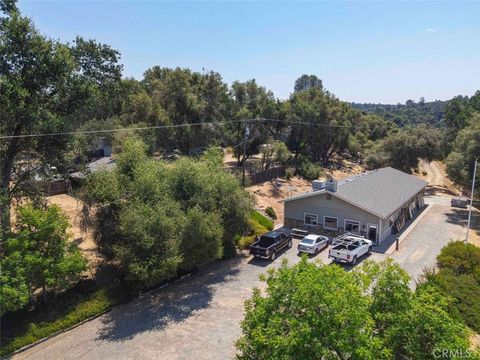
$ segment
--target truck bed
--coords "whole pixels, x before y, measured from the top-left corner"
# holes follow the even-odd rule
[[[275,240],[273,238],[269,238],[265,237],[266,238],[261,238],[250,246],[258,248],[268,248],[273,245],[275,244]]]

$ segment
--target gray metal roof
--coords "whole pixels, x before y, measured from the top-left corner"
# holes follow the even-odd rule
[[[387,218],[419,192],[425,188],[428,183],[421,179],[390,167],[387,167],[360,174],[338,181],[336,193],[325,190],[315,191],[285,199],[284,202],[292,201],[298,199],[318,195],[327,192],[337,197],[369,212],[383,218]]]
[[[116,164],[115,160],[111,157],[103,157],[87,164],[86,171],[83,171],[75,172],[68,175],[72,178],[75,178],[82,179],[86,178],[87,174],[101,170],[105,170],[109,171],[113,170]]]

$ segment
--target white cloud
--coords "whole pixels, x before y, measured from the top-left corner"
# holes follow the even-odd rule
[[[434,33],[435,31],[435,29],[429,27],[424,30],[428,33]]]

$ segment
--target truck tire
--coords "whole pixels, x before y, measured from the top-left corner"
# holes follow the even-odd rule
[[[276,251],[273,251],[271,255],[270,256],[270,260],[273,261],[275,260],[276,256]]]
[[[292,247],[293,243],[292,245],[292,240],[289,240],[287,247],[289,248],[293,248]]]
[[[352,261],[352,265],[356,265],[357,261],[357,256],[354,256]]]

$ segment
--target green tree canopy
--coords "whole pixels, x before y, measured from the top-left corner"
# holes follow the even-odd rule
[[[433,288],[424,288],[420,291],[413,292],[408,288],[409,277],[399,266],[389,261],[375,264],[367,261],[358,269],[348,272],[336,265],[321,265],[310,262],[304,257],[299,263],[290,267],[284,262],[278,270],[270,270],[265,279],[267,287],[264,292],[255,288],[252,298],[245,303],[245,318],[242,324],[243,336],[237,341],[238,359],[387,359],[400,358],[435,359],[434,349],[443,349],[467,352],[469,348],[468,333],[463,325],[450,315],[448,309],[451,305],[450,301],[442,296]]]
[[[448,156],[446,160],[447,172],[450,178],[457,183],[469,190],[472,181],[475,159],[476,158],[480,158],[480,112],[473,114],[470,120],[470,124],[459,132],[455,140],[453,150]],[[476,197],[480,199],[480,191],[477,185]],[[476,181],[478,182],[480,177],[479,171],[477,171],[477,177]]]
[[[240,187],[238,181],[231,175],[222,170],[222,162],[217,159],[220,155],[212,149],[201,159],[183,158],[174,162],[166,163],[146,157],[144,144],[139,139],[126,139],[122,152],[118,155],[116,169],[111,172],[100,171],[88,177],[85,192],[86,204],[97,208],[94,224],[95,236],[102,250],[117,258],[120,262],[129,280],[136,282],[139,287],[149,287],[175,275],[178,269],[189,270],[225,256],[232,256],[235,252],[235,237],[243,233],[251,206],[249,197]]]
[[[30,204],[22,207],[18,210],[15,231],[4,244],[5,255],[0,262],[2,270],[0,291],[1,295],[0,301],[2,312],[14,310],[21,308],[33,297],[33,290],[42,289],[45,298],[48,290],[58,292],[69,287],[80,279],[81,272],[86,269],[86,261],[73,243],[69,243],[68,220],[58,207],[53,205],[46,208],[35,207]]]
[[[30,138],[22,138],[17,136],[35,133],[47,133],[73,130],[78,123],[73,120],[85,113],[85,109],[109,89],[120,79],[121,66],[117,64],[118,53],[107,46],[94,41],[77,38],[71,45],[52,40],[40,34],[30,19],[21,15],[12,1],[1,1],[4,16],[0,16],[0,117],[0,133],[14,137],[0,141],[0,178],[1,182],[0,205],[0,227],[2,238],[6,236],[10,230],[10,203],[13,196],[30,196],[34,188],[32,182],[26,182],[38,168],[35,164],[35,160],[57,164],[65,153],[68,137]],[[16,167],[15,162],[21,153],[29,155],[29,166]],[[15,186],[11,186],[12,174],[17,174]]]

